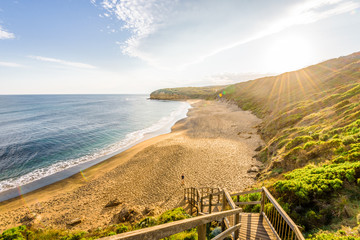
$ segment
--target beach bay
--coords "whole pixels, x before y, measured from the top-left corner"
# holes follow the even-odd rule
[[[41,227],[68,228],[67,222],[77,218],[81,219],[81,223],[73,228],[78,229],[92,229],[109,225],[114,223],[114,215],[120,212],[125,207],[134,209],[138,214],[139,218],[145,216],[144,211],[150,210],[153,215],[183,204],[183,188],[187,186],[208,186],[225,187],[230,191],[240,191],[255,183],[256,173],[248,173],[247,170],[254,166],[261,167],[261,163],[254,159],[255,149],[263,143],[257,132],[257,126],[262,122],[249,112],[243,111],[234,105],[221,102],[197,100],[191,102],[193,107],[189,110],[187,118],[179,121],[173,127],[171,133],[158,136],[145,141],[111,158],[85,170],[80,173],[17,198],[0,203],[0,230],[22,224],[20,220],[30,213],[34,213],[38,216],[36,224]],[[105,205],[115,199],[122,203],[117,206],[105,209]],[[180,176],[185,174],[185,186],[181,185]]]

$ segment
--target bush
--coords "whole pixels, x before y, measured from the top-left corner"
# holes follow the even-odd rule
[[[343,236],[343,235],[340,231],[343,231],[341,230],[338,232],[340,233],[328,233],[322,232],[318,234],[315,236],[311,236],[306,240],[360,240],[360,237],[350,236]]]
[[[313,165],[309,165],[303,168],[295,170],[289,173],[284,175],[286,180],[279,181],[274,184],[276,191],[289,202],[301,204],[302,203],[308,203],[315,197],[322,197],[326,194],[341,189],[344,180],[351,182],[360,175],[360,162],[351,163],[347,162],[340,164],[327,164],[317,167]]]
[[[355,143],[358,141],[352,136],[345,136],[347,137],[343,138],[343,144],[346,145],[353,144],[351,143]]]
[[[295,138],[291,141],[286,144],[285,147],[286,150],[289,150],[303,143],[305,143],[311,140],[313,140],[312,137],[308,136],[299,136]]]
[[[306,143],[305,144],[303,148],[303,149],[307,151],[311,149],[313,146],[317,144],[318,143],[314,141],[310,141]]]
[[[173,235],[169,237],[164,238],[164,240],[197,240],[198,238],[197,232],[195,228],[187,231],[181,232]]]
[[[18,227],[12,228],[5,231],[0,235],[0,240],[21,240],[25,239],[23,235],[24,231],[26,231],[26,226],[20,226]]]
[[[138,229],[149,227],[157,225],[157,221],[153,218],[151,217],[146,217],[135,225],[135,228]]]
[[[174,221],[180,220],[184,219],[192,217],[191,216],[187,214],[183,208],[175,208],[177,209],[169,210],[167,211],[160,215],[160,216],[158,220],[159,224],[161,224]]]
[[[120,225],[115,228],[115,232],[118,234],[123,233],[128,231],[128,227],[122,224],[123,225]]]

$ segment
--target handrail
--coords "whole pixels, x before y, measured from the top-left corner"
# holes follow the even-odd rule
[[[209,208],[207,214],[212,214],[212,208],[216,206],[217,207],[221,206],[221,211],[225,211],[226,207],[226,204],[229,204],[232,209],[238,209],[232,199],[230,195],[225,189],[215,188],[202,188],[207,191],[201,191],[206,194],[200,194],[199,190],[196,191],[200,197],[196,199],[196,197],[193,193],[195,188],[187,188],[184,193],[185,199],[189,201],[190,207],[190,213],[192,214],[193,207],[197,207],[198,211],[197,215],[201,214],[205,214],[203,211],[205,206]],[[234,226],[229,226],[229,220],[225,217],[222,221],[222,230],[225,231]],[[233,228],[235,233],[232,233],[234,239],[237,239],[239,232],[237,228]],[[235,225],[238,224],[239,216],[235,216]],[[204,203],[204,199],[208,199],[208,203]],[[216,198],[214,203],[214,197]],[[222,199],[221,201],[220,203],[220,199]],[[198,201],[193,200],[195,199]]]
[[[261,206],[260,210],[260,214],[266,221],[269,225],[275,236],[279,239],[290,239],[305,240],[301,232],[298,227],[287,214],[280,205],[265,187],[260,188],[262,189],[240,192],[231,194],[232,197],[237,196],[237,202],[234,204],[238,206],[241,205],[253,205],[260,204]],[[257,193],[261,192],[261,201],[243,202],[239,202],[239,196],[248,194]],[[274,207],[270,209],[267,204],[270,204]]]
[[[146,240],[147,239],[160,239],[192,228],[202,226],[199,228],[203,228],[205,224],[214,221],[221,219],[228,216],[241,213],[243,209],[237,208],[239,209],[235,209],[224,211],[218,212],[206,215],[177,221],[159,225],[151,227],[133,231],[103,238],[101,239],[106,240],[138,240],[142,239]],[[198,230],[199,233],[204,230]],[[236,229],[233,230],[236,231]]]
[[[222,232],[214,238],[216,240],[223,239],[231,233],[233,239],[238,239],[240,226],[239,219],[242,208],[238,208],[237,205],[261,204],[260,215],[267,223],[277,239],[286,239],[305,240],[298,227],[287,214],[280,205],[264,186],[260,189],[230,194],[226,189],[214,188],[206,188],[208,195],[203,196],[204,192],[200,192],[199,189],[191,187],[184,190],[184,198],[190,205],[190,213],[192,214],[194,206],[197,210],[197,217],[182,220],[130,232],[103,238],[105,240],[111,240],[126,239],[130,240],[145,239],[160,239],[192,228],[197,227],[198,231],[198,240],[206,240],[206,224],[213,221],[221,219],[221,223]],[[255,193],[261,191],[261,201],[243,202],[239,202],[239,196],[242,195]],[[222,206],[220,212],[212,213],[212,206]],[[234,214],[234,221],[231,227],[228,217]],[[209,199],[209,204],[203,204],[204,197]],[[203,212],[204,206],[208,206],[208,213]],[[234,202],[232,197],[237,196],[238,202]],[[215,203],[213,203],[213,196],[217,196]],[[228,204],[232,210],[226,210]],[[222,201],[220,202],[220,197]]]
[[[276,209],[277,211],[282,217],[295,234],[297,238],[303,240],[304,238],[301,232],[298,227],[292,220],[279,204],[265,187],[262,187],[262,189],[264,193],[267,198],[273,205]],[[290,234],[286,234],[290,232],[288,231],[287,233],[286,228],[279,233],[278,231],[278,235],[286,237]],[[264,212],[265,216],[266,214],[266,209]],[[263,202],[264,206],[266,201]]]
[[[262,189],[257,189],[255,190],[247,191],[236,193],[231,194],[231,196],[244,195],[253,193],[262,192]]]
[[[211,239],[214,240],[221,240],[225,238],[230,234],[240,229],[241,225],[240,223],[238,224],[234,225],[236,226],[231,227],[219,234],[213,238]]]

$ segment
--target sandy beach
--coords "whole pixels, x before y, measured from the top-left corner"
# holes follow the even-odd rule
[[[133,209],[135,220],[148,215],[157,214],[183,204],[183,187],[180,182],[181,175],[185,174],[185,187],[199,187],[204,186],[225,187],[230,191],[240,191],[249,187],[255,183],[256,173],[246,172],[253,166],[262,166],[253,157],[258,146],[263,144],[256,127],[262,121],[249,112],[243,111],[235,106],[227,103],[200,100],[191,102],[193,107],[189,110],[187,118],[180,121],[173,126],[171,133],[159,136],[145,141],[103,162],[69,178],[17,198],[0,203],[0,231],[12,227],[26,223],[26,216],[33,215],[32,224],[42,227],[70,228],[86,230],[118,223],[117,215],[123,208]],[[105,207],[110,201],[116,199],[119,204],[112,207]],[[81,219],[80,223],[74,226],[67,225],[74,219]]]

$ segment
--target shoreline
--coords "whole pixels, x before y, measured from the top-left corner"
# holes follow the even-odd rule
[[[178,179],[184,170],[186,178],[186,187],[191,185],[198,186],[211,185],[225,187],[229,190],[243,190],[255,183],[255,175],[246,171],[251,167],[261,164],[251,157],[255,154],[254,149],[263,142],[256,132],[256,127],[261,121],[253,115],[229,104],[199,100],[193,103],[186,118],[176,122],[169,133],[148,139],[112,157],[66,179],[59,181],[16,198],[0,202],[0,230],[21,224],[21,220],[29,213],[34,213],[40,216],[39,222],[40,226],[67,228],[66,222],[75,218],[82,218],[82,223],[73,228],[78,229],[90,229],[114,223],[114,217],[120,210],[130,206],[140,213],[149,207],[153,215],[182,204],[183,187]],[[105,211],[104,206],[113,199],[119,199],[120,205]]]
[[[191,107],[191,100],[189,101],[182,101],[188,105],[182,109],[174,118],[162,126],[158,129],[149,132],[145,132],[141,138],[129,143],[117,150],[108,153],[102,156],[97,157],[94,159],[83,162],[62,170],[16,187],[0,192],[0,203],[20,196],[26,194],[30,193],[34,191],[63,180],[72,176],[79,173],[83,172],[87,169],[100,163],[106,161],[111,158],[137,145],[138,144],[147,140],[164,134],[171,133],[171,128],[179,121],[187,117],[187,113]],[[132,133],[139,132],[147,129],[141,129]],[[171,112],[169,116],[173,115]],[[152,126],[148,127],[151,128]]]

